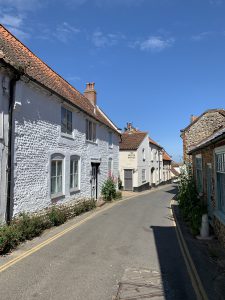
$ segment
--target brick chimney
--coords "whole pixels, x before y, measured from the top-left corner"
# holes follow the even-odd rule
[[[88,83],[86,84],[86,88],[84,92],[84,96],[91,102],[93,106],[96,106],[96,99],[97,94],[95,90],[95,84],[93,81],[92,83]]]
[[[191,123],[192,123],[199,117],[192,115],[191,115],[190,122]]]
[[[132,131],[132,123],[128,122],[127,125],[127,131]]]

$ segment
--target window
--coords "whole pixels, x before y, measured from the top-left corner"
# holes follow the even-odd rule
[[[70,162],[70,189],[77,190],[79,189],[79,157],[77,156],[72,156]]]
[[[225,213],[225,151],[222,153],[216,153],[216,172],[217,190],[217,197],[218,209]]]
[[[201,155],[197,155],[195,159],[196,165],[196,175],[197,189],[199,193],[202,193],[203,191],[203,180],[202,163],[202,159]]]
[[[108,161],[108,176],[112,176],[113,174],[112,165],[113,161],[112,158],[109,158]]]
[[[63,158],[60,156],[56,156],[51,159],[51,194],[52,196],[56,196],[62,194],[63,190]]]
[[[108,139],[109,137],[109,142],[108,140],[109,144],[109,146],[111,149],[113,145],[112,136],[112,132],[109,132]]]
[[[61,107],[61,132],[72,135],[72,112],[66,109],[65,107]]]
[[[96,142],[96,123],[93,122],[87,119],[86,120],[86,140],[94,142]]]
[[[145,161],[146,157],[145,153],[145,149],[143,147],[142,151],[143,161]]]
[[[144,169],[142,169],[142,182],[145,182],[146,180],[146,170]]]

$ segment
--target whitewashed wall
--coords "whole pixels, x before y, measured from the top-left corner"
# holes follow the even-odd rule
[[[0,223],[4,222],[5,220],[6,209],[7,195],[7,174],[6,169],[7,171],[8,150],[7,145],[8,147],[8,121],[9,89],[9,76],[1,70],[0,75]]]
[[[150,159],[149,154],[149,142],[148,137],[147,135],[140,145],[137,151],[138,161],[137,165],[138,173],[138,186],[140,186],[144,184],[149,183],[150,179],[149,168]],[[146,171],[146,180],[144,183],[142,180],[142,170],[145,169]],[[145,161],[143,158],[143,148],[145,151]]]
[[[149,162],[150,180],[150,184],[156,185],[160,184],[163,180],[163,164],[161,151],[159,149],[156,145],[150,143],[149,146],[150,164]],[[153,177],[151,176],[151,172],[152,168],[154,168]]]
[[[42,209],[52,204],[50,193],[50,158],[53,153],[60,153],[65,157],[64,174],[64,196],[56,203],[65,203],[73,199],[86,198],[91,198],[91,187],[90,183],[91,175],[91,159],[101,159],[98,190],[100,192],[102,184],[106,179],[108,175],[108,158],[113,157],[113,173],[117,175],[119,167],[119,136],[113,133],[113,148],[109,150],[108,143],[108,128],[101,124],[97,124],[97,144],[86,142],[85,126],[86,115],[70,106],[70,108],[73,112],[73,132],[72,137],[66,137],[61,135],[61,109],[62,101],[49,93],[30,82],[18,81],[16,89],[16,100],[18,104],[14,112],[15,135],[14,140],[14,177],[13,200],[14,204],[13,215],[15,215],[22,211],[27,211],[31,212]],[[81,170],[80,191],[70,195],[69,186],[69,178],[70,156],[75,154],[80,156],[81,160]]]

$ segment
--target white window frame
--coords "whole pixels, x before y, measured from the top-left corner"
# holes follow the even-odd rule
[[[93,142],[93,143],[97,143],[96,133],[97,131],[97,126],[96,122],[91,121],[93,120],[87,119],[86,120],[85,126],[86,134],[86,141]]]
[[[108,133],[108,140],[109,148],[112,149],[113,147],[113,134],[110,130]]]
[[[80,189],[80,178],[81,174],[80,163],[80,156],[76,155],[72,155],[73,156],[70,156],[69,173],[69,186],[70,192],[72,192],[79,191]],[[77,163],[77,186],[71,186],[71,177],[72,175],[75,176],[76,173],[71,172],[71,163],[76,161]],[[73,184],[74,182],[74,178],[73,179]],[[74,169],[74,166],[73,167]]]
[[[146,169],[142,169],[142,183],[146,182]]]
[[[73,130],[73,112],[71,110],[64,106],[61,106],[61,134],[64,135],[72,136]],[[66,124],[63,124],[63,110],[65,110],[66,116]],[[71,123],[70,120],[68,118],[69,113],[71,116]],[[63,129],[65,126],[65,132]],[[71,128],[68,127],[72,126],[71,127]]]
[[[203,163],[202,154],[198,154],[196,155],[195,156],[195,167],[196,183],[197,190],[199,194],[203,193]],[[199,169],[199,166],[197,164],[197,160],[200,159],[201,159],[201,165]],[[201,181],[201,191],[199,188],[199,180]],[[200,171],[201,175],[201,176],[199,179],[198,177],[199,172],[197,171]]]
[[[113,176],[113,161],[112,157],[109,157],[108,160],[108,175],[109,177]],[[109,165],[110,166],[111,163],[111,171],[110,169]]]
[[[218,173],[223,174],[225,174],[225,166],[222,164],[225,164],[225,146],[223,146],[215,148],[214,154],[215,153],[214,157],[215,173],[215,185],[216,203],[216,208],[220,213],[222,216],[223,220],[222,220],[225,225],[225,201],[224,199],[224,204],[221,203],[221,199],[219,199],[218,184],[217,175]],[[218,166],[217,161],[217,156],[219,155],[223,155],[223,162],[222,159],[219,168],[221,170],[217,171]],[[222,205],[223,207],[220,206]]]
[[[50,168],[50,191],[51,199],[57,198],[63,196],[64,194],[64,176],[65,172],[64,171],[65,163],[65,159],[64,155],[60,154],[53,154],[51,155]],[[57,175],[58,167],[58,163],[56,165],[56,175],[52,176],[52,162],[60,162],[62,163],[62,169],[61,167],[62,172],[61,177],[62,182],[61,183],[61,191],[58,191],[58,187],[56,193],[52,193],[52,179],[54,176],[57,180],[57,177],[59,177],[58,173]],[[56,183],[57,185],[57,181],[56,179]]]

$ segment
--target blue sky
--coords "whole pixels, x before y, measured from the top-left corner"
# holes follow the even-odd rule
[[[175,160],[180,159],[182,154],[182,142],[180,138],[180,130],[189,124],[190,114],[199,115],[208,108],[225,108],[225,0],[54,0],[0,0],[0,21],[32,50],[36,54],[80,91],[84,91],[86,82],[95,81],[98,94],[98,104],[120,128],[124,128],[126,122],[130,122],[141,130],[148,131],[151,137],[165,147]]]

